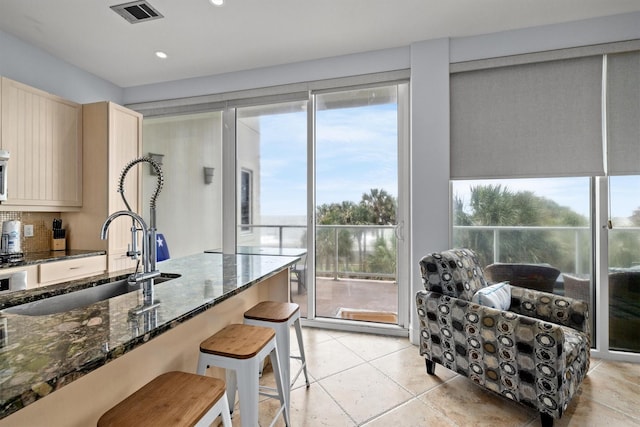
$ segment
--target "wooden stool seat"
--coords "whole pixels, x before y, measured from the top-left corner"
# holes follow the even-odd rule
[[[237,359],[246,359],[254,357],[264,348],[267,343],[275,337],[275,332],[273,329],[240,324],[233,324],[224,328],[217,333],[203,341],[200,345],[200,351],[204,353]]]
[[[268,301],[264,301],[257,304],[244,313],[244,318],[271,322],[286,322],[299,311],[299,305],[294,303]]]
[[[289,414],[285,392],[288,388],[283,381],[278,353],[277,335],[273,328],[241,324],[231,324],[201,342],[197,370],[197,374],[204,375],[208,367],[213,366],[225,369],[227,391],[228,407],[233,409],[237,390],[239,397],[242,427],[257,427],[258,421],[259,394],[279,400],[280,406],[273,419],[272,427],[282,413],[286,427],[290,425]],[[270,393],[274,390],[261,387],[258,380],[259,372],[259,363],[269,355],[274,371],[277,390],[277,394]]]
[[[196,426],[200,420],[204,418],[218,402],[225,403],[227,414],[228,410],[224,381],[215,378],[182,372],[168,372],[157,377],[132,394],[102,415],[97,424],[100,427],[114,426],[121,427],[132,426],[166,427],[186,426]],[[218,411],[212,414],[216,416],[222,412]],[[216,418],[210,418],[209,423]]]

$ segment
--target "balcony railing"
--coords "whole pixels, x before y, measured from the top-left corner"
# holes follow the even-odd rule
[[[505,245],[509,244],[509,239],[514,237],[516,233],[528,232],[527,236],[531,238],[529,243],[534,246],[533,239],[539,233],[540,240],[537,240],[537,244],[542,245],[556,244],[561,246],[562,257],[564,265],[560,266],[563,271],[569,271],[577,273],[588,273],[591,257],[591,236],[590,227],[586,226],[454,226],[452,238],[454,247],[466,243],[461,235],[463,231],[486,234],[485,241],[491,242],[490,253],[485,255],[486,264],[506,261],[503,257],[513,256],[512,253],[503,253]],[[517,262],[546,262],[553,265],[557,263],[558,259],[539,259],[540,253],[536,259],[518,259]],[[474,249],[478,250],[480,248],[469,245]],[[526,252],[526,241],[525,245],[523,252]]]
[[[453,237],[454,247],[466,243],[462,232],[486,233],[485,242],[491,241],[490,250],[483,246],[487,263],[504,261],[503,256],[508,257],[514,255],[505,249],[506,243],[516,233],[526,233],[532,240],[523,242],[523,252],[529,249],[534,249],[538,246],[551,245],[557,246],[555,253],[560,253],[560,258],[538,259],[518,259],[517,262],[546,262],[555,266],[565,272],[570,272],[580,274],[589,274],[591,269],[591,260],[593,256],[592,241],[592,232],[590,226],[453,226]],[[609,230],[608,249],[609,268],[627,268],[640,264],[640,239],[640,227],[634,226],[620,226]],[[537,241],[533,240],[538,237]]]
[[[453,226],[453,246],[466,245],[477,251],[481,251],[486,264],[503,261],[513,256],[511,244],[520,236],[520,253],[525,254],[516,262],[550,263],[564,272],[587,274],[591,273],[592,245],[591,227],[587,226]],[[318,225],[316,240],[316,275],[325,277],[380,278],[392,280],[396,279],[396,261],[395,226],[355,225]],[[243,224],[239,228],[250,229],[239,233],[239,245],[249,245],[284,248],[307,248],[306,225],[275,225]],[[640,227],[621,227],[610,230],[610,242],[614,242],[632,233],[640,248]],[[610,245],[610,267],[627,267],[640,262],[640,258],[627,261],[617,259],[614,248]],[[482,241],[479,245],[470,244],[469,238],[471,232]],[[545,258],[544,246],[552,249]],[[627,249],[630,243],[625,242]],[[526,258],[528,252],[532,255]]]
[[[396,261],[397,257],[395,239],[395,226],[357,225],[316,225],[316,275],[337,279],[341,277],[360,278],[370,278],[390,280],[396,280]],[[238,237],[238,245],[246,245],[283,248],[307,248],[306,226],[292,225],[276,225],[242,224],[237,227],[242,230]]]

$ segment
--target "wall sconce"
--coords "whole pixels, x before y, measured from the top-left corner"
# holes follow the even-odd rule
[[[204,167],[204,183],[206,184],[210,184],[213,182],[214,172],[215,168],[211,167]]]
[[[162,154],[153,153],[149,153],[147,156],[158,164],[158,166],[162,167],[164,155]],[[157,174],[153,166],[149,165],[150,170],[150,174],[155,177]]]

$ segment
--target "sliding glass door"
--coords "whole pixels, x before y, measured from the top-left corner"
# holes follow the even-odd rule
[[[300,261],[292,267],[291,286],[291,298],[300,304],[302,316],[306,316],[307,310],[306,303],[307,215],[306,211],[307,189],[307,99],[303,100],[273,103],[236,108],[236,222],[236,252],[241,253],[301,257]]]
[[[401,219],[399,193],[401,181],[399,147],[404,131],[400,129],[402,121],[399,115],[399,85],[393,85],[317,93],[315,97],[315,283],[313,297],[316,317],[393,324],[398,324],[400,293],[401,284],[398,275],[399,247],[404,244],[398,241],[398,225]]]
[[[609,350],[639,353],[640,349],[640,210],[637,193],[640,186],[640,176],[636,175],[610,177],[610,208],[611,228],[608,234],[608,276],[609,344]]]
[[[306,171],[306,150],[307,142],[305,100],[238,108],[236,121],[237,219],[237,231],[236,244],[239,251],[247,251],[249,247],[259,247],[276,249],[289,248],[306,248],[305,232],[306,228],[306,196],[307,192]]]
[[[402,213],[399,209],[407,189],[408,170],[398,165],[408,161],[406,153],[408,126],[407,83],[315,93],[308,99],[235,107],[236,252],[298,256],[302,259],[291,270],[291,300],[300,304],[302,316],[310,320],[336,319],[399,325],[406,326],[408,299],[406,268],[398,268],[404,260],[405,242],[397,238],[401,236]]]

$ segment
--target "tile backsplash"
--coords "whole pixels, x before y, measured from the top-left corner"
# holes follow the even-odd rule
[[[22,252],[29,253],[34,252],[49,251],[51,245],[52,223],[54,218],[60,218],[60,213],[44,212],[14,212],[0,211],[0,222],[12,220],[17,220],[21,221],[22,231],[21,244]],[[24,225],[33,225],[34,233],[34,237],[24,237]]]

